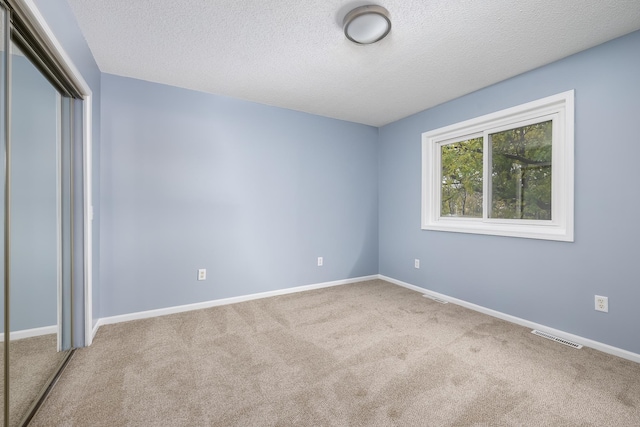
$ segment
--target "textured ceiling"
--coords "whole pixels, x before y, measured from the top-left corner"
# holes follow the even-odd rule
[[[636,30],[640,28],[640,0],[455,0],[385,0],[377,2],[326,0],[68,0],[99,66],[103,72],[207,92],[370,125],[380,126]],[[392,22],[391,35],[375,45],[361,46],[348,41],[342,33],[341,22],[344,15],[355,6],[378,3],[389,10]]]

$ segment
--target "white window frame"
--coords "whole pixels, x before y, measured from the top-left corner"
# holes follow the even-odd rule
[[[524,104],[444,127],[422,133],[422,229],[431,230],[528,238],[574,242],[574,91],[572,90]],[[489,134],[549,120],[553,120],[552,131],[552,208],[551,220],[528,220],[488,218],[491,199],[489,184],[490,159]],[[483,218],[441,216],[441,146],[461,141],[483,135]]]

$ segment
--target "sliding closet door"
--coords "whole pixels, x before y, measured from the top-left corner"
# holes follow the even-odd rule
[[[0,240],[3,244],[0,244],[0,275],[4,284],[6,282],[4,264],[5,266],[5,242],[4,238],[5,220],[5,212],[3,208],[5,199],[5,187],[6,171],[5,167],[6,132],[6,74],[7,55],[6,51],[7,27],[7,13],[4,6],[0,5],[0,152],[2,160],[0,163],[0,200],[2,200],[0,207]],[[6,392],[8,391],[8,382],[4,381],[8,374],[8,365],[5,364],[5,360],[8,354],[9,348],[5,341],[8,337],[8,323],[5,318],[5,289],[3,285],[0,289],[0,331],[2,338],[0,356],[0,379],[1,377],[0,388],[0,425],[5,426],[5,410],[8,406],[8,401],[5,401]]]
[[[82,328],[75,332],[73,320],[82,318],[84,277],[84,230],[85,212],[83,203],[84,109],[90,111],[90,103],[84,104],[82,98],[90,95],[83,80],[70,70],[65,57],[51,45],[46,29],[42,27],[32,9],[24,0],[0,0],[0,197],[2,204],[0,211],[0,250],[1,254],[0,271],[4,285],[0,294],[0,366],[0,403],[0,427],[27,425],[74,351],[74,333],[81,338]]]
[[[10,68],[10,129],[11,151],[9,158],[10,166],[10,260],[10,286],[9,299],[10,323],[9,380],[10,394],[9,405],[10,427],[18,424],[38,398],[41,391],[56,372],[65,355],[58,348],[70,348],[69,338],[58,335],[58,319],[68,315],[68,308],[58,308],[64,273],[62,244],[69,227],[65,227],[63,216],[68,217],[62,202],[63,189],[62,160],[63,119],[70,104],[12,41]]]

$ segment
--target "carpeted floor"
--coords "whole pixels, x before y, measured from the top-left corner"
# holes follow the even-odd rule
[[[409,290],[376,280],[101,327],[91,348],[78,350],[55,388],[30,426],[491,426],[640,426],[640,365],[590,349],[577,350],[530,334],[530,330],[451,304],[442,305]]]

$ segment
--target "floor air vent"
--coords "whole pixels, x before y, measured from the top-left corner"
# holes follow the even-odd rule
[[[425,297],[437,302],[441,304],[446,304],[449,302],[435,297],[425,294],[423,294],[423,297]]]
[[[579,344],[563,339],[547,333],[537,330],[532,330],[532,333],[536,335],[568,346],[573,347],[571,348],[581,349],[583,346]]]

